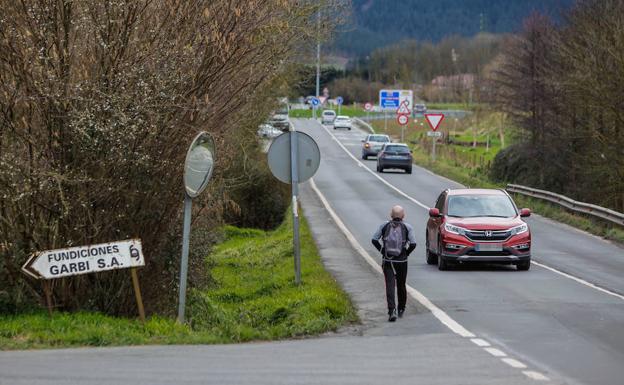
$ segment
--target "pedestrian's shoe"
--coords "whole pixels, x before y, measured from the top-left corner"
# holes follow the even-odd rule
[[[391,322],[395,322],[397,319],[397,315],[396,310],[393,309],[393,310],[389,312],[389,317],[388,321]]]
[[[402,318],[404,313],[405,309],[399,309],[398,312],[398,317],[401,318]]]

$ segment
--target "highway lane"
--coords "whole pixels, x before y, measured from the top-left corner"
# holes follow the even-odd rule
[[[334,137],[357,158],[364,133],[358,130],[328,132],[317,123],[309,120],[295,120],[295,126],[316,138],[322,152],[322,163],[314,180],[333,208],[361,245],[372,255],[376,256],[374,248],[370,244],[370,236],[380,221],[386,220],[391,204],[400,203],[407,208],[407,221],[414,225],[419,246],[411,258],[408,282],[469,330],[493,342],[538,368],[561,374],[572,382],[599,384],[619,384],[624,375],[624,300],[597,290],[538,266],[533,266],[529,272],[518,272],[511,266],[482,266],[463,268],[448,272],[441,272],[425,263],[423,246],[427,213],[425,209],[384,184],[367,171],[374,168],[374,161],[355,161],[335,142]],[[618,293],[624,292],[624,252],[621,248],[598,238],[546,219],[535,216],[529,219],[534,238],[533,253],[537,260]],[[431,206],[440,192],[445,188],[460,185],[415,166],[412,175],[398,173],[382,173],[381,178],[426,206]]]

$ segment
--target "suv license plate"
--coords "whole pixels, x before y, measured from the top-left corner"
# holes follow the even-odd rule
[[[498,243],[489,243],[485,244],[483,243],[479,243],[475,245],[475,250],[478,251],[490,252],[501,251],[503,250],[502,244]]]

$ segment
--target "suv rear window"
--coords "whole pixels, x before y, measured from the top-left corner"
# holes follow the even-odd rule
[[[386,145],[384,149],[385,152],[407,153],[411,152],[407,146],[395,145]]]
[[[385,143],[390,141],[388,137],[384,135],[370,135],[368,139],[368,141],[379,142]]]

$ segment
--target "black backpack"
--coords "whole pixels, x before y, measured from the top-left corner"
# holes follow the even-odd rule
[[[408,231],[406,225],[400,221],[389,221],[384,227],[382,232],[383,236],[382,238],[385,252],[384,257],[387,257],[391,259],[401,256],[405,250],[405,246],[408,241]]]

